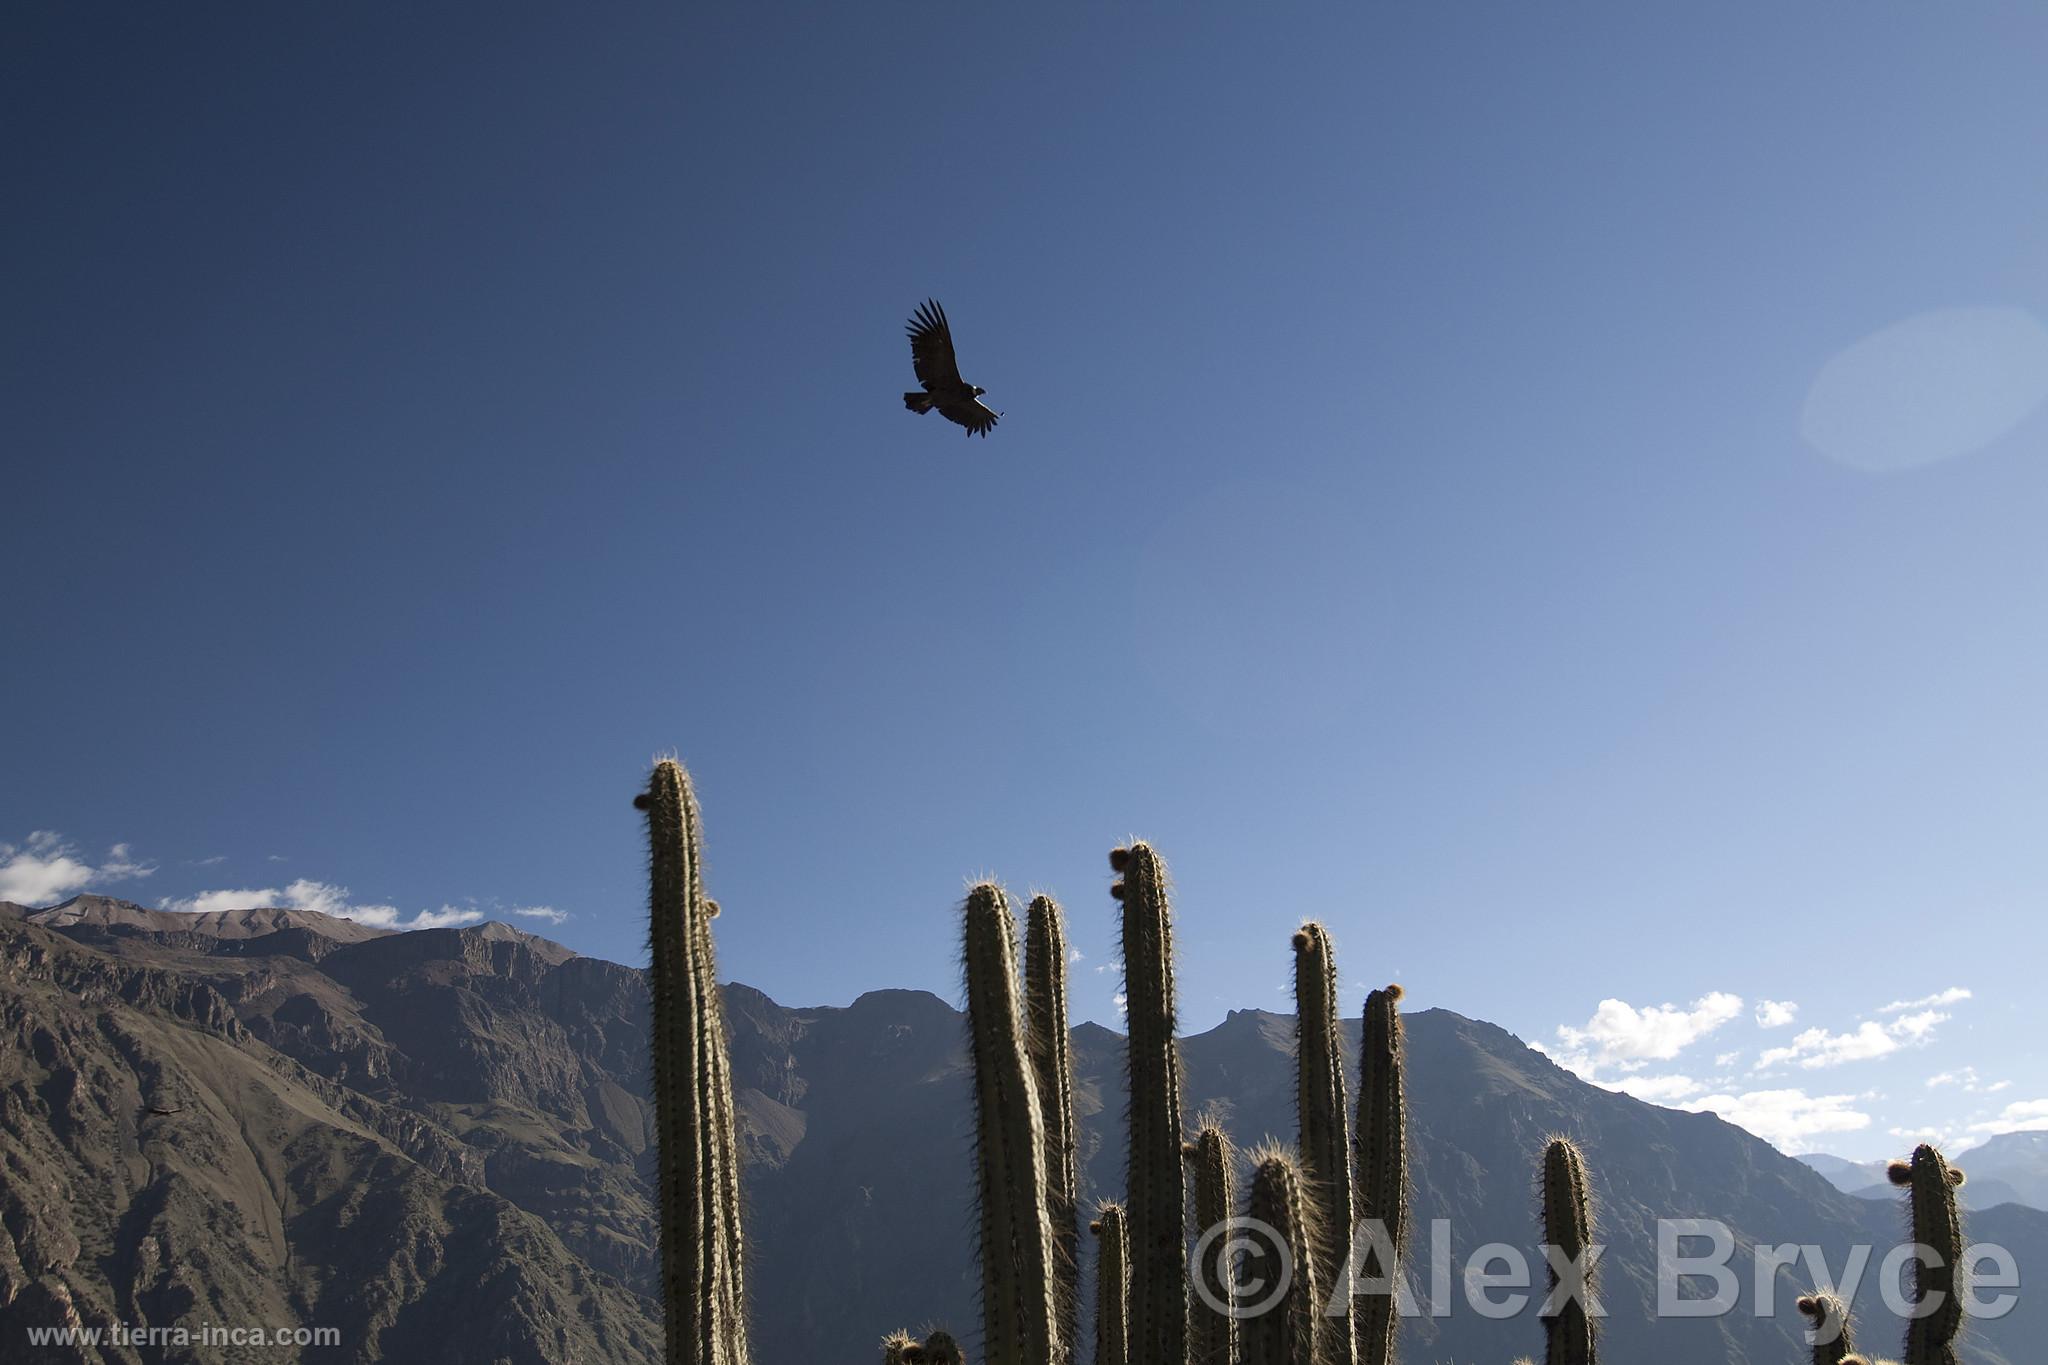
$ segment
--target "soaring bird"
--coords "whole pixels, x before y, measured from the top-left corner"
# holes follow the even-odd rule
[[[943,417],[964,427],[968,434],[987,436],[1001,415],[978,400],[987,390],[965,382],[959,373],[948,321],[942,307],[929,298],[914,314],[908,327],[915,372],[925,391],[904,393],[906,408],[920,414],[936,409]]]

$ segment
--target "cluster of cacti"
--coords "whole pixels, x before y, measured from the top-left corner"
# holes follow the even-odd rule
[[[657,1172],[666,1359],[670,1365],[746,1365],[750,1358],[746,1332],[737,1135],[727,1042],[710,925],[718,907],[705,896],[702,878],[700,817],[690,779],[679,763],[664,760],[634,804],[646,813],[650,851],[651,1063],[657,1134]]]
[[[1151,847],[1137,843],[1112,851],[1124,957],[1130,1128],[1125,1203],[1104,1202],[1096,1218],[1095,1365],[1393,1365],[1398,1314],[1395,1293],[1409,1227],[1401,987],[1371,991],[1365,1003],[1355,1130],[1348,1133],[1334,957],[1327,930],[1311,920],[1293,936],[1298,1029],[1298,1149],[1257,1149],[1245,1214],[1278,1238],[1235,1267],[1207,1255],[1190,1276],[1186,1198],[1191,1184],[1196,1235],[1230,1224],[1235,1208],[1233,1148],[1213,1120],[1184,1142],[1171,918],[1164,864]],[[1080,1365],[1076,1137],[1065,971],[1069,951],[1060,906],[1044,895],[1030,902],[1019,974],[1016,921],[1001,887],[983,882],[963,902],[962,935],[974,1100],[985,1365]],[[672,1365],[748,1365],[736,1115],[711,925],[719,907],[704,894],[698,802],[681,764],[660,762],[634,804],[646,813],[650,852],[650,1000],[666,1360]],[[1913,1302],[1939,1301],[1908,1324],[1902,1365],[1956,1365],[1962,1232],[1955,1191],[1964,1177],[1930,1144],[1890,1167],[1890,1179],[1908,1190],[1912,1240],[1933,1250],[1932,1264],[1914,1261]],[[1597,1318],[1589,1312],[1594,1216],[1586,1158],[1567,1137],[1545,1144],[1540,1177],[1544,1242],[1588,1274],[1580,1292],[1562,1294],[1553,1264],[1545,1323],[1547,1365],[1597,1365]],[[1812,1326],[1812,1365],[1889,1365],[1856,1355],[1847,1304],[1820,1292],[1797,1301]],[[944,1330],[921,1339],[899,1332],[883,1341],[884,1365],[965,1365],[958,1344]],[[1288,1287],[1241,1321],[1230,1296],[1241,1281]],[[1350,1268],[1371,1287],[1355,1298],[1340,1277]]]

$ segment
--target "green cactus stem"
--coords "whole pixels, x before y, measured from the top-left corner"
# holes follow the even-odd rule
[[[1098,1239],[1096,1270],[1096,1342],[1095,1365],[1129,1365],[1127,1225],[1124,1207],[1112,1202],[1104,1202],[1089,1227]]]
[[[1003,890],[984,882],[971,890],[963,907],[963,946],[976,1116],[976,1161],[982,1279],[983,1355],[988,1365],[1054,1365],[1064,1359],[1053,1273],[1053,1242],[1046,1210],[1045,1138],[1034,1071],[1026,1049],[1024,1008],[1018,985],[1015,920]]]
[[[1924,1143],[1915,1149],[1909,1161],[1893,1161],[1887,1171],[1892,1182],[1909,1190],[1910,1229],[1914,1243],[1930,1249],[1933,1265],[1914,1259],[1909,1302],[1918,1305],[1938,1294],[1938,1305],[1924,1316],[1908,1320],[1903,1365],[1957,1365],[1956,1339],[1963,1323],[1959,1268],[1964,1247],[1956,1190],[1965,1182],[1964,1171],[1950,1166],[1938,1148]]]
[[[1333,1290],[1349,1261],[1353,1220],[1352,1169],[1334,954],[1326,928],[1316,921],[1306,921],[1292,937],[1297,1015],[1297,1101],[1301,1165],[1307,1193],[1317,1210],[1321,1237],[1315,1253]],[[1354,1365],[1356,1357],[1349,1286],[1342,1286],[1341,1313],[1328,1315],[1321,1326],[1326,1365]]]
[[[1055,1281],[1061,1340],[1077,1350],[1079,1310],[1077,1160],[1073,1073],[1068,1019],[1066,969],[1069,952],[1062,909],[1050,896],[1036,895],[1027,909],[1024,973],[1028,1048],[1034,1066],[1045,1144],[1046,1206],[1052,1234]]]
[[[1358,1113],[1354,1137],[1356,1193],[1354,1216],[1372,1230],[1385,1232],[1382,1244],[1391,1249],[1396,1264],[1383,1266],[1377,1249],[1368,1253],[1356,1268],[1359,1277],[1395,1284],[1406,1249],[1409,1219],[1406,1156],[1406,1107],[1404,1077],[1404,1032],[1398,1005],[1404,991],[1397,983],[1368,993],[1363,1014]],[[1390,1293],[1365,1295],[1363,1304],[1354,1302],[1359,1356],[1364,1365],[1394,1365],[1398,1319],[1396,1296]]]
[[[1233,1285],[1222,1257],[1229,1237],[1227,1232],[1213,1237],[1200,1262],[1192,1268],[1196,1291],[1190,1303],[1190,1365],[1237,1365],[1237,1320],[1225,1310],[1231,1305]],[[1184,1156],[1194,1168],[1194,1230],[1198,1248],[1213,1230],[1229,1222],[1237,1206],[1234,1185],[1235,1153],[1224,1131],[1214,1120],[1206,1120],[1198,1127],[1195,1139],[1184,1147]]]
[[[1594,1238],[1594,1216],[1587,1169],[1581,1150],[1566,1137],[1553,1137],[1545,1147],[1541,1180],[1544,1244],[1558,1249],[1567,1260],[1578,1261]],[[1547,1365],[1597,1365],[1595,1319],[1586,1312],[1584,1299],[1574,1295],[1545,1318]],[[1555,1291],[1561,1279],[1554,1265],[1547,1272],[1550,1289]],[[1590,1296],[1593,1290],[1591,1264],[1589,1259],[1585,1295]]]
[[[750,1354],[746,1336],[737,1136],[728,1047],[710,923],[718,910],[703,892],[700,815],[689,776],[678,762],[658,763],[635,805],[647,814],[650,849],[650,972],[652,1074],[658,1142],[657,1172],[666,1365],[748,1365]]]
[[[1257,1244],[1243,1266],[1244,1284],[1261,1287],[1254,1300],[1286,1283],[1285,1292],[1263,1312],[1254,1312],[1241,1322],[1239,1336],[1242,1365],[1318,1365],[1320,1345],[1328,1320],[1321,1315],[1326,1290],[1315,1259],[1318,1240],[1314,1208],[1306,1196],[1305,1183],[1295,1155],[1283,1149],[1269,1146],[1252,1151],[1254,1170],[1247,1210],[1255,1225],[1247,1230]]]
[[[1855,1354],[1849,1307],[1839,1296],[1832,1293],[1820,1292],[1799,1297],[1796,1305],[1799,1312],[1810,1320],[1810,1330],[1813,1335],[1811,1365],[1842,1365]]]
[[[1186,1189],[1182,1165],[1183,1123],[1170,912],[1165,864],[1148,845],[1138,842],[1110,853],[1111,866],[1123,878],[1110,889],[1123,906],[1121,932],[1128,1030],[1129,1155],[1127,1170],[1130,1340],[1132,1357],[1144,1365],[1179,1365],[1187,1359],[1187,1251],[1184,1236]]]

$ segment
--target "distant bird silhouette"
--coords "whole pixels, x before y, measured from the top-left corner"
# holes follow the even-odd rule
[[[150,1106],[148,1111],[151,1115],[160,1116],[169,1116],[184,1112],[184,1107],[172,1108],[167,1108],[155,1106]]]
[[[936,409],[943,417],[964,427],[968,434],[986,436],[1002,415],[978,401],[987,390],[964,382],[959,372],[948,321],[942,307],[930,298],[916,310],[907,329],[910,338],[915,372],[925,391],[904,393],[906,408],[920,414]]]

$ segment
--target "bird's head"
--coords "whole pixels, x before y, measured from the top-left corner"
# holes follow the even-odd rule
[[[973,396],[978,397],[982,396],[987,392],[986,389],[980,386],[973,386],[972,391]]]

